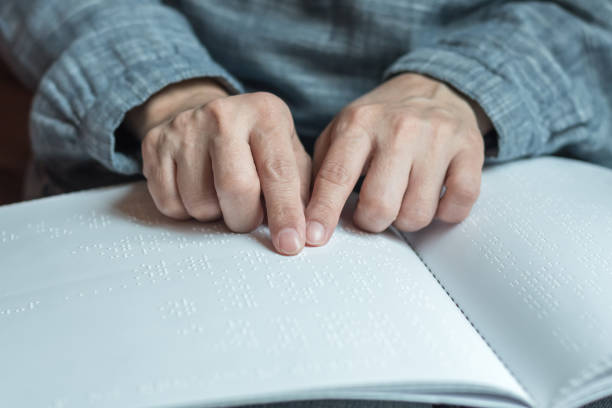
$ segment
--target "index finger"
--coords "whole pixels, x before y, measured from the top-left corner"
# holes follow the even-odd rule
[[[268,222],[273,243],[276,249],[281,253],[288,255],[295,255],[304,247],[305,237],[305,231],[304,208],[302,200],[302,185],[298,163],[293,146],[293,138],[298,138],[294,133],[291,138],[278,129],[274,129],[265,134],[257,133],[251,137],[251,146],[266,205]]]
[[[331,141],[329,148],[322,161],[316,175],[310,201],[306,209],[306,244],[314,246],[321,245],[328,241],[337,223],[342,210],[347,199],[355,185],[362,171],[363,166],[371,150],[372,141],[362,128],[354,128],[332,134],[338,129],[331,129]]]

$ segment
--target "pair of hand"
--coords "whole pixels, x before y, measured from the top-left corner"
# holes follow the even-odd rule
[[[365,230],[375,232],[383,231],[392,224],[401,230],[414,231],[425,227],[436,217],[447,222],[459,222],[467,216],[479,193],[481,172],[484,159],[483,133],[491,126],[483,112],[443,83],[417,74],[401,74],[389,80],[344,108],[325,129],[316,142],[312,172],[310,158],[299,141],[289,108],[279,97],[265,92],[229,96],[217,82],[210,80],[192,80],[169,86],[126,115],[127,124],[142,140],[143,171],[152,197],[158,209],[167,216],[178,219],[195,218],[204,222],[222,218],[229,229],[238,232],[250,231],[263,222],[265,207],[274,247],[282,254],[296,254],[306,245],[323,245],[330,239],[346,200],[361,174],[365,176],[354,218],[356,225]],[[311,194],[311,174],[315,175]],[[441,199],[443,185],[447,189]]]

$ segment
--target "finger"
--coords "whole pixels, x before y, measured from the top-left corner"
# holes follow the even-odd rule
[[[218,136],[213,138],[211,145],[210,154],[212,162],[214,185],[225,224],[234,232],[248,232],[260,225],[263,219],[263,211],[260,199],[261,190],[259,181],[249,145],[246,136],[242,138],[227,136]]]
[[[484,159],[483,155],[478,153],[465,153],[457,155],[451,162],[447,174],[445,184],[446,190],[440,202],[437,212],[436,217],[443,221],[451,223],[456,223],[463,220],[468,216],[471,209],[478,197],[480,191],[482,167]]]
[[[408,149],[403,146],[389,146],[376,152],[372,159],[361,189],[357,206],[354,216],[354,222],[358,227],[371,232],[380,232],[389,227],[398,216],[404,195],[407,188],[411,166]]]
[[[197,138],[199,138],[176,154],[177,172],[177,183],[180,196],[183,202],[184,207],[191,216],[201,221],[209,221],[217,219],[221,217],[221,211],[214,187],[214,182],[212,172],[212,164],[204,141],[202,135],[191,136]]]
[[[312,174],[316,175],[325,156],[329,148],[330,144],[330,134],[331,130],[335,125],[335,120],[330,122],[316,140],[315,142],[313,154],[313,161]]]
[[[257,132],[252,134],[250,142],[265,202],[269,228],[274,246],[280,253],[288,255],[296,254],[303,248],[305,240],[305,230],[304,209],[301,196],[301,186],[300,171],[290,135],[284,134],[279,127],[270,129],[267,133]]]
[[[293,149],[297,164],[300,177],[300,195],[303,208],[305,208],[308,202],[310,196],[310,192],[312,172],[312,166],[311,159],[296,135],[293,142]]]
[[[398,217],[393,225],[403,231],[415,231],[421,229],[430,224],[435,214],[438,204],[446,170],[448,166],[448,162],[444,161],[442,162],[434,160],[423,160],[413,164],[409,177],[408,187],[404,196]]]
[[[147,187],[156,206],[160,212],[169,217],[177,219],[186,219],[190,217],[183,205],[177,188],[176,179],[176,168],[174,160],[169,150],[159,146],[157,142],[157,137],[152,137],[145,138],[142,145],[143,167],[143,173],[147,180]]]
[[[307,228],[307,243],[314,246],[323,244],[328,241],[337,223],[343,207],[348,197],[361,173],[364,163],[367,159],[371,150],[371,139],[362,129],[354,128],[349,131],[345,131],[337,136],[330,146],[322,161],[315,178],[313,190],[309,204],[306,210]]]

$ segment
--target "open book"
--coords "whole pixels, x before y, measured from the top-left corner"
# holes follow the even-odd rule
[[[264,226],[249,234],[230,234],[221,223],[175,222],[157,213],[142,183],[82,192],[0,208],[0,407],[195,407],[312,399],[369,399],[448,403],[487,407],[574,408],[612,393],[612,170],[560,158],[541,158],[488,168],[484,172],[481,196],[468,220],[455,226],[437,223],[418,233],[403,235],[391,230],[382,234],[366,234],[352,227],[350,203],[331,242],[322,248],[307,248],[297,257],[284,257],[273,252]]]

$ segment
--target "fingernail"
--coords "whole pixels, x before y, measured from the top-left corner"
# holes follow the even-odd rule
[[[306,233],[307,243],[311,245],[319,245],[323,243],[325,236],[325,229],[322,224],[316,221],[311,221],[307,223],[307,231]]]
[[[280,231],[278,235],[278,249],[282,252],[286,254],[295,254],[300,250],[301,246],[299,236],[296,230],[291,228],[285,228]]]

